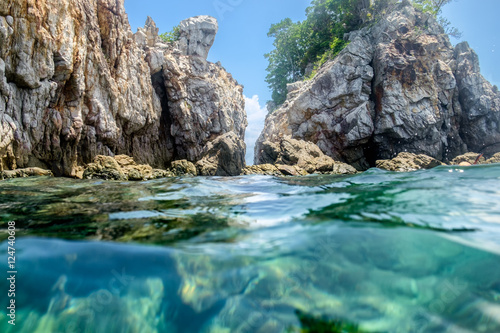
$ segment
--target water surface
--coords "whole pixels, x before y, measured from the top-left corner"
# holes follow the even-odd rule
[[[253,176],[226,178],[175,178],[136,183],[88,181],[45,178],[18,179],[0,182],[0,226],[5,230],[8,221],[17,221],[17,313],[15,330],[7,322],[5,306],[0,309],[0,332],[295,332],[301,325],[296,311],[324,320],[338,320],[358,324],[362,332],[500,332],[500,164],[462,168],[446,167],[410,173],[394,173],[373,169],[355,176],[315,176],[280,178]],[[1,270],[7,271],[7,233],[1,234]],[[8,290],[7,281],[0,280],[0,290]]]

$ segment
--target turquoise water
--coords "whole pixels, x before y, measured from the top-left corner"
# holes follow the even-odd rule
[[[297,310],[322,321],[337,320],[358,324],[361,332],[500,332],[500,165],[461,167],[440,167],[432,170],[398,174],[374,169],[355,176],[316,176],[281,178],[254,176],[230,178],[179,178],[136,183],[106,182],[43,178],[19,179],[0,182],[0,225],[5,231],[8,221],[16,221],[17,232],[16,327],[7,324],[6,310],[8,285],[6,279],[0,279],[0,332],[298,332],[301,326]],[[7,233],[1,232],[0,271],[7,275]]]

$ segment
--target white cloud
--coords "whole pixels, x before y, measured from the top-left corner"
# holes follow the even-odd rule
[[[247,114],[248,124],[246,131],[245,137],[245,141],[247,146],[246,161],[247,165],[253,165],[255,143],[264,127],[265,118],[268,112],[266,106],[261,106],[259,102],[259,95],[255,95],[251,98],[244,96],[245,100],[245,109]]]

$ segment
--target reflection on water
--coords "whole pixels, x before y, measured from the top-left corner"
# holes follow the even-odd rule
[[[458,169],[445,167],[427,171],[399,174],[376,170],[350,177],[318,176],[291,178],[251,177],[229,178],[187,178],[135,183],[78,181],[63,179],[19,179],[0,183],[0,220],[4,229],[8,220],[15,220],[18,228],[17,255],[18,274],[16,300],[17,308],[16,329],[7,324],[6,310],[0,310],[0,332],[300,332],[315,332],[311,327],[340,327],[349,332],[500,332],[500,165]],[[0,244],[1,258],[6,258],[7,242]],[[8,290],[7,280],[0,280],[0,290]],[[0,269],[7,271],[6,260],[1,260]]]

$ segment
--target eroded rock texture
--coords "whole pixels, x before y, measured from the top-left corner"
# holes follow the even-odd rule
[[[168,154],[176,159],[186,159],[192,162],[197,162],[203,158],[208,144],[219,145],[216,140],[223,136],[230,135],[237,149],[229,154],[234,156],[234,161],[221,161],[211,173],[219,175],[238,175],[245,166],[244,158],[245,150],[244,135],[247,124],[243,94],[243,89],[222,66],[208,62],[206,58],[217,32],[217,22],[213,17],[199,16],[185,20],[180,23],[180,40],[172,45],[156,41],[154,47],[148,47],[147,44],[142,44],[146,53],[146,59],[149,64],[155,90],[162,101],[162,124],[168,128],[167,135],[171,144],[166,145]],[[152,21],[148,20],[144,29],[148,41],[151,35],[155,35],[156,27]],[[236,163],[235,167],[230,168],[231,172],[228,172],[227,163]]]
[[[304,175],[316,173],[331,174],[355,174],[356,170],[351,166],[344,163],[335,161],[330,157],[324,154],[316,144],[302,140],[296,140],[286,136],[277,143],[267,141],[261,144],[262,153],[261,158],[262,163],[259,165],[273,165],[284,174],[291,175]],[[249,168],[245,171],[248,174],[257,170],[256,168]],[[262,173],[267,174],[268,167],[261,168]]]
[[[181,39],[197,47],[182,51],[180,45],[170,46],[158,42],[158,30],[151,18],[136,35],[132,34],[122,0],[43,0],[39,1],[4,0],[0,9],[0,159],[5,169],[41,167],[53,170],[56,175],[75,175],[78,166],[92,162],[97,155],[127,154],[139,163],[162,168],[168,167],[172,161],[185,158],[195,163],[201,156],[203,146],[224,133],[233,132],[243,141],[246,119],[241,86],[221,67],[207,62],[206,58],[217,29],[210,30],[207,21],[217,26],[215,19],[195,18],[182,30]]]
[[[428,155],[442,161],[447,161],[469,150],[480,151],[486,150],[497,151],[500,140],[499,119],[500,115],[499,92],[480,75],[477,55],[463,42],[454,49],[442,28],[433,17],[415,10],[409,2],[403,0],[394,11],[375,25],[349,34],[350,44],[333,60],[325,63],[312,80],[289,85],[288,100],[276,111],[267,118],[265,127],[255,147],[255,164],[267,163],[264,141],[277,143],[286,136],[315,143],[327,155],[337,160],[346,162],[361,170],[374,166],[376,160],[394,158],[399,152],[409,152]]]

